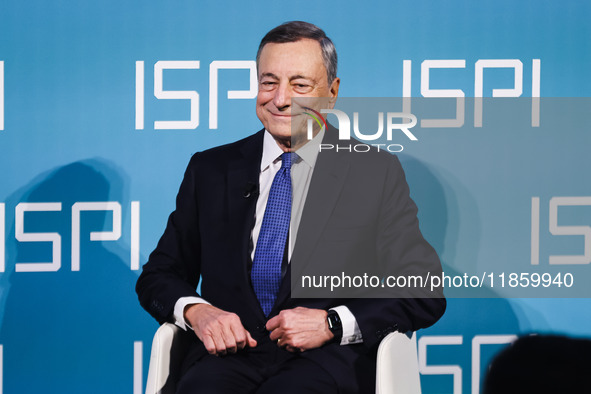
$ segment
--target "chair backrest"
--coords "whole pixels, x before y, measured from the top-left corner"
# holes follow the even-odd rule
[[[414,333],[406,334],[398,332],[393,332],[384,338],[381,342],[378,351],[377,358],[376,381],[376,394],[421,394],[420,377],[418,364],[416,336]]]

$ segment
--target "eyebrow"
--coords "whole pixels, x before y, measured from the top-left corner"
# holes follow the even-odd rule
[[[298,79],[304,79],[308,80],[313,81],[313,78],[308,77],[301,75],[296,75],[289,78],[290,82],[291,81]]]
[[[312,78],[301,75],[297,74],[299,75],[290,76],[289,81],[291,81],[299,79],[303,79],[313,81],[315,80]],[[260,78],[269,77],[278,80],[279,78],[278,76],[272,73],[268,72],[269,73],[265,73],[261,74]]]
[[[260,77],[261,79],[265,77],[270,77],[274,79],[279,79],[275,74],[271,73],[264,73],[260,75]]]

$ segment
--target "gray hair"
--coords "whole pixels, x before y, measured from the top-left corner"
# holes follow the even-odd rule
[[[323,61],[327,72],[328,82],[330,85],[336,77],[337,71],[337,54],[336,49],[331,39],[327,37],[324,31],[318,27],[310,23],[301,21],[291,21],[278,26],[268,32],[262,39],[257,52],[256,63],[258,67],[260,57],[263,47],[269,43],[286,43],[295,42],[304,39],[311,39],[316,41],[320,44]]]

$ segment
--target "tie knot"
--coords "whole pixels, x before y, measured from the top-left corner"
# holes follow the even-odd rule
[[[296,154],[292,152],[286,152],[281,155],[282,163],[281,168],[286,168],[290,169],[296,157]]]

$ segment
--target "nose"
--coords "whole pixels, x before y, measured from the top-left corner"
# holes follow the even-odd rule
[[[289,88],[289,85],[284,83],[280,83],[276,90],[273,98],[273,102],[276,108],[281,109],[279,110],[284,110],[290,107],[291,103],[291,96]]]

